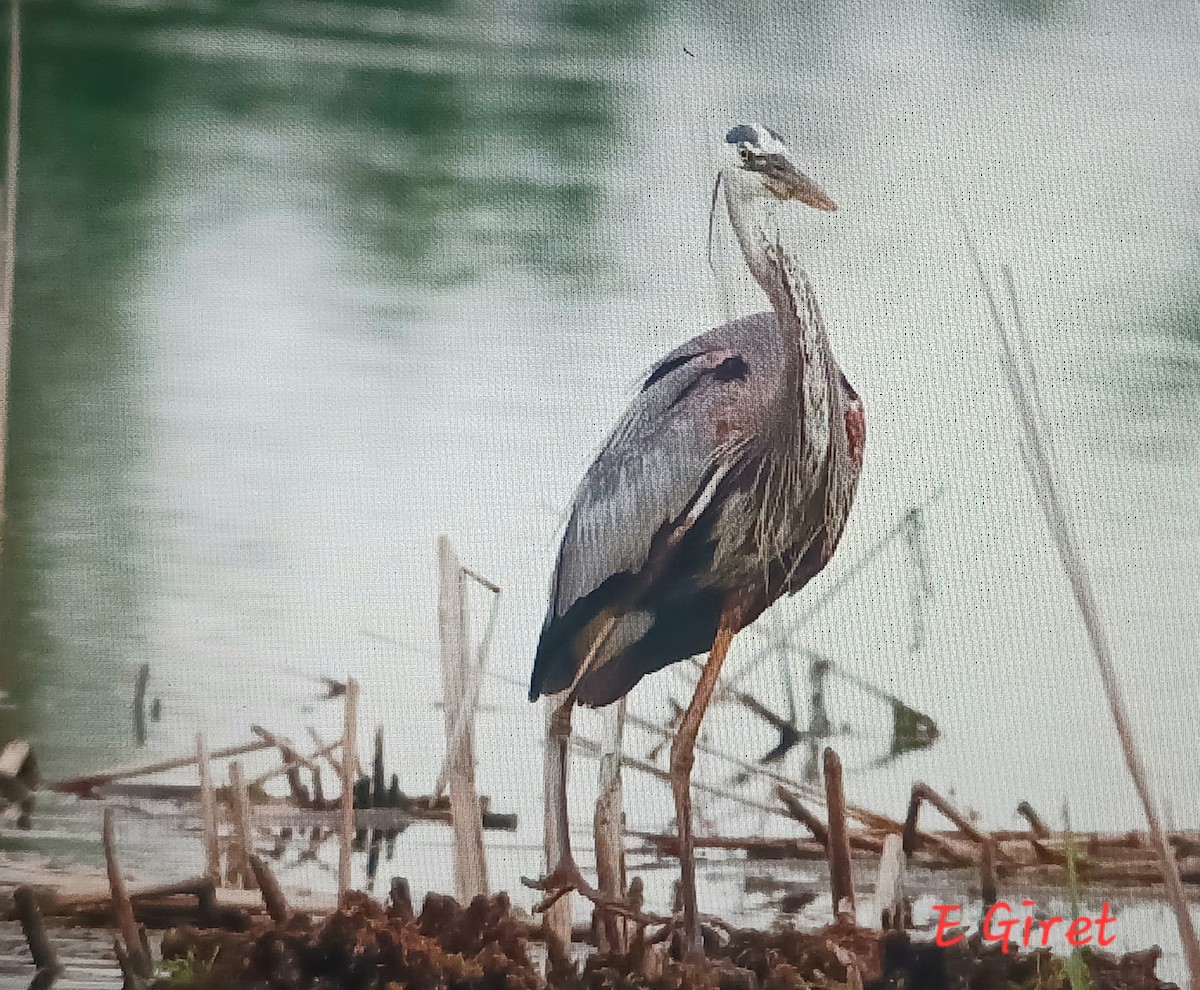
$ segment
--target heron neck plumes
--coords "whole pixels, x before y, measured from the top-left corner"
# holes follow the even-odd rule
[[[789,385],[801,388],[803,366],[810,367],[815,374],[808,377],[823,379],[832,357],[814,292],[805,273],[785,249],[769,211],[773,203],[754,178],[735,170],[725,173],[723,182],[728,215],[749,270],[769,298],[785,339],[795,346],[786,348],[784,357]]]

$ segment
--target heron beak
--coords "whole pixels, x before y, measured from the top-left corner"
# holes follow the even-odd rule
[[[776,194],[782,199],[797,200],[811,207],[824,211],[832,212],[838,209],[837,205],[814,180],[800,172],[790,163],[786,163],[774,174],[769,177],[770,184],[776,187]]]

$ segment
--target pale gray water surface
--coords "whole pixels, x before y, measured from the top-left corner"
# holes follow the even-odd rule
[[[1196,680],[1200,383],[1200,18],[1195,5],[989,0],[861,4],[431,3],[411,11],[338,4],[84,3],[28,6],[1,684],[0,735],[30,735],[51,778],[180,751],[202,727],[213,746],[242,739],[254,720],[305,738],[305,723],[335,734],[341,711],[299,674],[355,675],[364,683],[363,746],[379,722],[406,791],[428,790],[442,749],[435,619],[435,536],[450,533],[466,562],[503,586],[492,668],[526,678],[563,511],[578,477],[653,358],[716,322],[763,306],[721,231],[717,279],[705,264],[705,226],[715,151],[728,124],[758,119],[780,130],[842,210],[788,218],[790,235],[816,284],[841,361],[868,404],[867,460],[857,505],[837,560],[812,590],[832,582],[911,506],[941,491],[925,517],[924,644],[911,652],[915,563],[899,545],[802,626],[803,599],[761,620],[933,716],[944,736],[934,748],[873,769],[885,712],[851,690],[831,691],[832,714],[859,734],[841,741],[853,799],[899,816],[912,781],[923,778],[1001,827],[1025,798],[1056,822],[1065,799],[1076,827],[1126,829],[1140,822],[1084,635],[1015,450],[1016,422],[957,216],[973,231],[992,273],[1011,262],[1035,345],[1059,464],[1147,758],[1173,824],[1200,827]],[[497,886],[540,868],[540,717],[514,685],[492,682],[478,731],[481,789],[521,817],[521,832],[493,847]],[[445,835],[418,828],[403,838],[392,871],[446,888]],[[128,717],[134,671],[146,661],[165,712],[145,751],[133,748]],[[725,706],[711,717],[711,740],[751,758],[771,747],[771,733]],[[630,825],[654,830],[670,823],[670,803],[657,782],[628,778]],[[636,689],[633,709],[660,718],[684,680],[664,675]],[[735,833],[770,827],[719,802],[700,802],[707,827]],[[1142,907],[1129,944],[1172,938],[1165,916]],[[779,666],[767,664],[745,682],[782,709]],[[580,824],[590,820],[586,763],[575,804]],[[736,647],[731,671],[754,656],[757,632]],[[55,825],[58,855],[83,828]],[[730,769],[703,760],[698,775],[724,780]],[[188,839],[166,872],[199,853]],[[741,889],[715,874],[711,891]]]

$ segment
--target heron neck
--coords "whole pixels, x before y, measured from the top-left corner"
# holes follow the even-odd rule
[[[728,176],[725,185],[728,215],[749,270],[767,295],[776,314],[782,333],[797,346],[786,348],[785,361],[797,373],[801,354],[824,356],[827,346],[822,322],[813,291],[806,274],[784,249],[768,213],[765,199],[752,193],[737,176]]]

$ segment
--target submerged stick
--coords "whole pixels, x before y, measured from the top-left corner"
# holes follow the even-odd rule
[[[1058,488],[1053,463],[1040,426],[1036,400],[1031,396],[1032,388],[1013,348],[1001,310],[984,271],[982,260],[973,240],[968,237],[968,244],[996,331],[1001,351],[1001,364],[1023,428],[1023,460],[1083,622],[1125,760],[1147,822],[1188,967],[1191,990],[1200,990],[1200,945],[1184,893],[1178,869],[1164,831],[1146,771],[1134,738],[1131,722],[1117,676],[1115,658],[1101,617],[1090,575]],[[1018,309],[1015,316],[1024,336],[1024,329]],[[1015,289],[1011,288],[1012,302],[1016,303]]]

